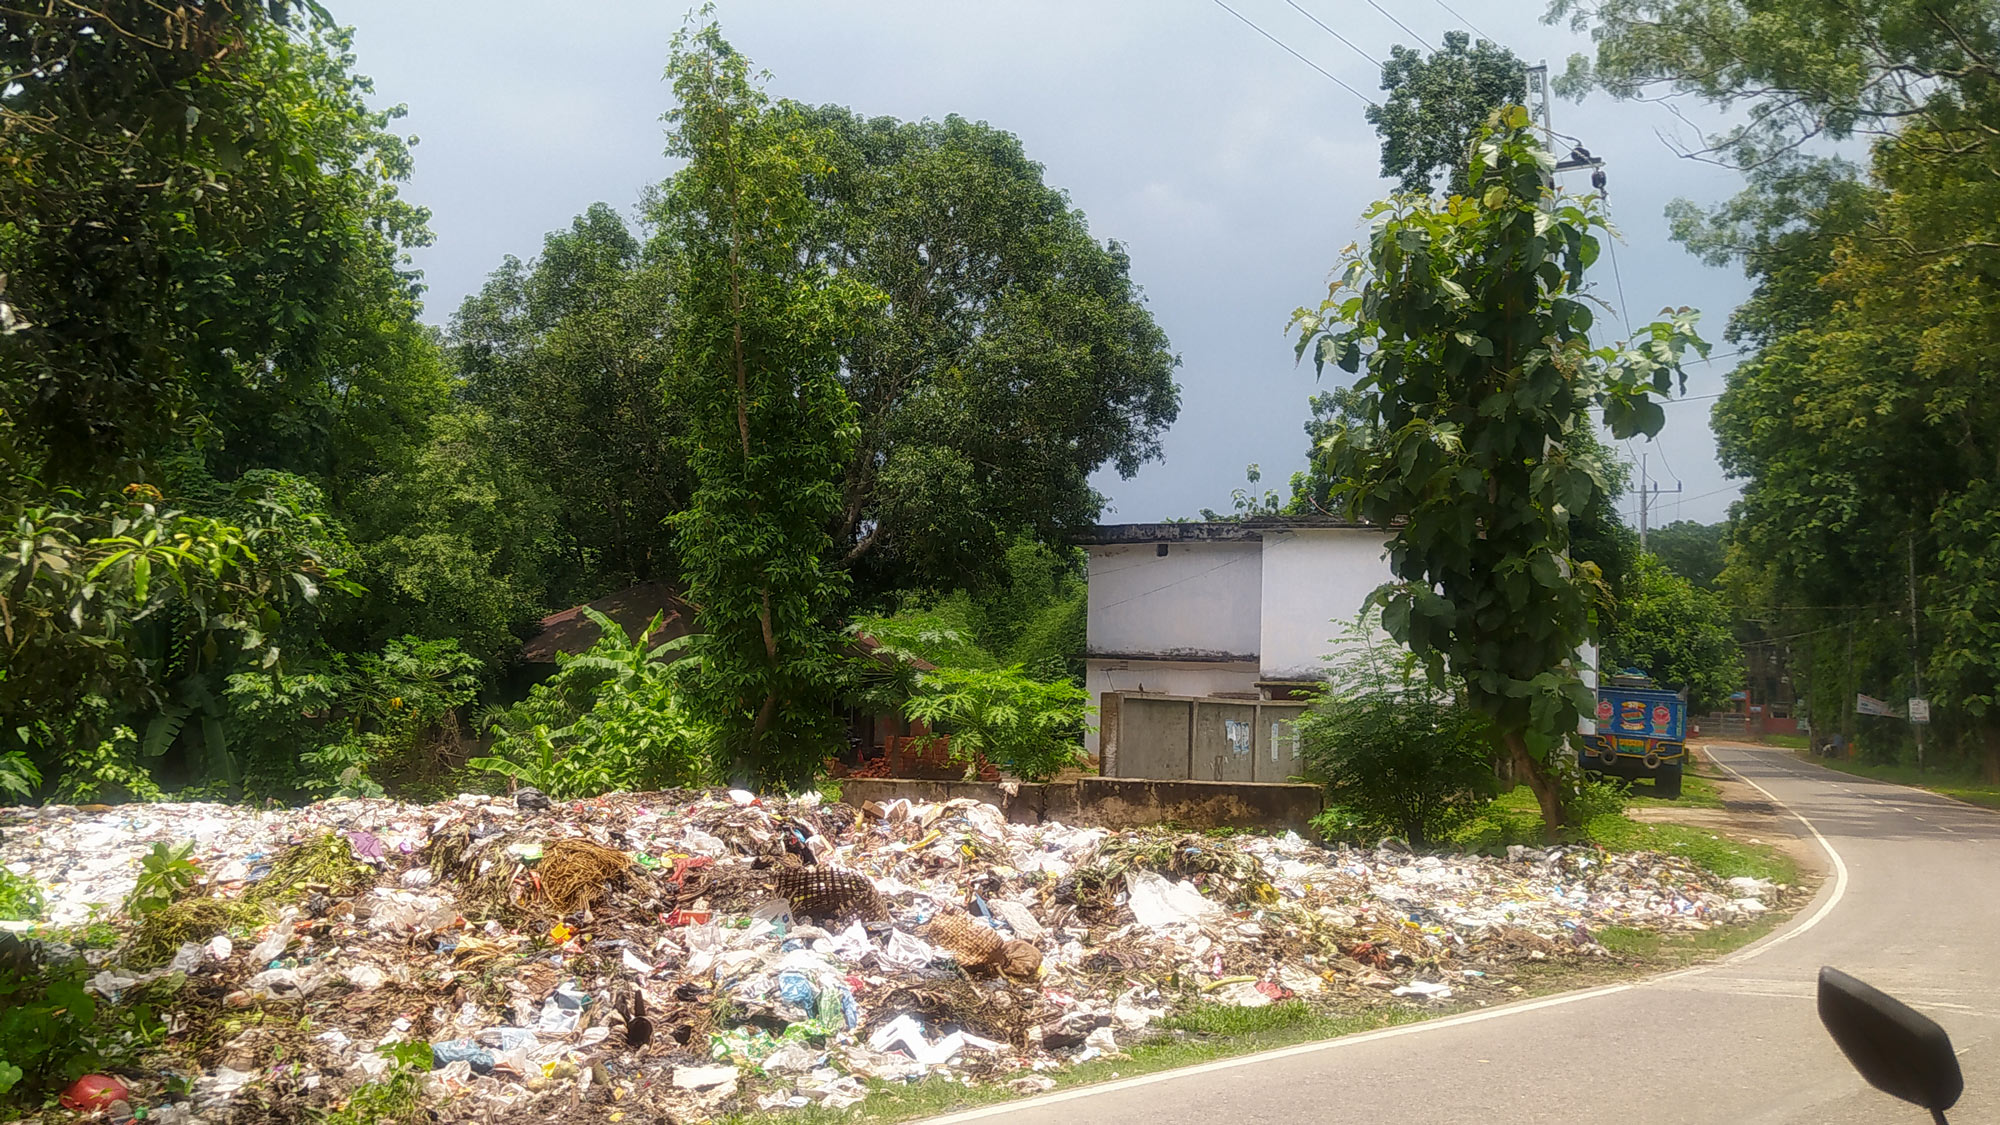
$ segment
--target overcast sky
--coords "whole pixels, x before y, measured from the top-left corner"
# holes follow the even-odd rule
[[[1093,234],[1128,246],[1134,275],[1181,360],[1182,412],[1156,461],[1130,480],[1099,474],[1112,522],[1147,521],[1227,506],[1252,461],[1275,488],[1304,463],[1311,367],[1295,367],[1285,325],[1294,307],[1318,303],[1339,250],[1361,235],[1360,212],[1389,189],[1363,102],[1236,19],[1215,0],[813,0],[721,0],[716,10],[726,36],[770,75],[770,94],[911,120],[956,113],[1013,132],[1089,220]],[[409,106],[402,128],[421,137],[407,197],[432,209],[436,244],[415,254],[428,284],[426,319],[440,324],[507,254],[534,256],[544,235],[599,200],[630,212],[643,189],[668,174],[659,118],[670,98],[660,72],[683,6],[618,0],[582,7],[524,0],[328,0],[336,19],[355,28],[360,70],[376,79],[377,103]],[[1711,203],[1736,191],[1735,174],[1678,158],[1656,134],[1679,125],[1662,107],[1592,100],[1556,103],[1554,124],[1606,160],[1613,217],[1626,236],[1614,255],[1632,318],[1642,324],[1665,306],[1695,305],[1719,355],[1725,318],[1749,288],[1737,271],[1706,268],[1668,240],[1662,207],[1676,195]],[[1717,466],[1706,416],[1732,359],[1695,367],[1685,402],[1667,407],[1669,424],[1656,444],[1634,443],[1665,488],[1653,521],[1721,519],[1736,491]],[[1438,0],[1380,0],[1406,25],[1431,39],[1467,25],[1556,70],[1587,41],[1537,20],[1537,2],[1456,0],[1457,18]],[[1380,70],[1283,0],[1227,0],[1231,7],[1365,95],[1378,96]],[[1297,0],[1375,59],[1412,37],[1363,0]],[[1607,260],[1599,262],[1597,292],[1616,309],[1622,304]],[[1571,190],[1588,191],[1587,173],[1569,173]]]

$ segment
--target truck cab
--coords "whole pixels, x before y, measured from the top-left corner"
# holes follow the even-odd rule
[[[1683,769],[1687,755],[1685,739],[1687,701],[1684,693],[1661,689],[1643,670],[1626,669],[1598,687],[1595,732],[1583,736],[1578,765],[1588,772],[1627,779],[1652,778],[1657,796],[1672,798],[1680,796]]]

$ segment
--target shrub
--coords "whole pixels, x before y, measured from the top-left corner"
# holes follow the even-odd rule
[[[293,671],[242,673],[228,677],[227,696],[238,726],[249,733],[254,760],[289,763],[279,785],[295,785],[313,796],[382,796],[383,789],[370,773],[385,762],[410,760],[432,741],[456,741],[459,729],[458,709],[472,700],[477,689],[479,663],[449,639],[430,641],[407,635],[387,642],[379,654],[337,654],[320,666]]]
[[[37,883],[31,878],[16,875],[5,868],[0,868],[0,920],[13,921],[39,921],[46,910],[45,900]]]
[[[1497,793],[1490,726],[1484,717],[1433,688],[1409,654],[1385,643],[1366,616],[1351,625],[1330,659],[1335,661],[1329,687],[1298,723],[1301,751],[1310,775],[1326,786],[1329,805],[1342,813],[1319,827],[1348,833],[1395,834],[1418,846],[1436,843],[1475,814]]]
[[[1086,759],[1081,741],[1088,709],[1088,693],[1065,676],[1058,660],[1045,661],[1046,678],[1020,664],[1000,667],[991,655],[970,642],[947,605],[939,610],[907,611],[891,617],[862,618],[851,627],[855,634],[873,638],[880,646],[874,656],[850,662],[848,695],[856,705],[870,709],[896,710],[949,739],[953,757],[969,766],[977,754],[1024,781],[1043,781]],[[937,666],[921,671],[912,657]]]
[[[1067,679],[1041,682],[1017,667],[989,670],[939,668],[919,675],[916,690],[904,704],[905,715],[950,738],[954,758],[970,763],[980,754],[1010,774],[1028,781],[1044,781],[1085,759],[1081,741],[1089,695]]]
[[[689,710],[669,656],[681,642],[650,646],[644,640],[660,622],[657,617],[638,641],[605,615],[586,608],[585,613],[600,627],[601,637],[586,654],[559,656],[559,672],[533,689],[525,700],[488,718],[496,738],[490,754],[467,764],[533,786],[560,800],[619,790],[647,790],[699,784],[708,779],[708,753],[713,731]]]
[[[71,1081],[94,1071],[130,1067],[163,1034],[155,1000],[168,996],[185,978],[173,977],[128,992],[120,1005],[101,1001],[84,986],[98,970],[81,957],[42,961],[38,945],[0,934],[0,1101],[29,1106]]]

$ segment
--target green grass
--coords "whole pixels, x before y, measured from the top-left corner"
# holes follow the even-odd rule
[[[1096,1060],[1046,1073],[1062,1089],[1183,1067],[1222,1058],[1381,1029],[1433,1017],[1444,1012],[1403,1006],[1349,1015],[1325,1015],[1296,1000],[1260,1008],[1240,1008],[1224,1005],[1198,1005],[1160,1023],[1168,1037],[1130,1047],[1126,1058]],[[903,1121],[973,1108],[1020,1097],[1002,1081],[971,1088],[939,1077],[912,1083],[869,1081],[867,1100],[844,1111],[813,1107],[724,1118],[725,1125],[830,1125],[834,1123]]]
[[[1759,741],[1764,744],[1776,747],[1797,750],[1809,749],[1809,737],[1804,735],[1768,734],[1760,737]]]
[[[1645,962],[1657,968],[1682,967],[1726,954],[1767,934],[1788,916],[1788,912],[1768,915],[1749,925],[1721,927],[1704,931],[1663,933],[1659,931],[1622,927],[1606,927],[1592,932],[1597,941],[1613,954]]]
[[[1712,830],[1673,824],[1640,824],[1618,813],[1596,817],[1580,827],[1563,830],[1564,841],[1592,844],[1614,850],[1651,850],[1681,857],[1722,877],[1749,876],[1787,883],[1797,882],[1797,866],[1781,852],[1770,846],[1739,841]],[[1527,786],[1521,786],[1495,800],[1482,815],[1455,835],[1453,842],[1470,850],[1497,852],[1512,844],[1542,845],[1545,841],[1539,810]],[[1671,805],[1663,801],[1647,801],[1653,805]]]
[[[1688,808],[1722,808],[1724,804],[1719,787],[1709,778],[1697,773],[1684,771],[1681,795],[1678,799],[1655,797],[1651,781],[1636,781],[1630,788],[1630,804],[1635,807]]]
[[[1959,800],[1991,808],[2000,808],[2000,786],[1983,780],[1975,774],[1956,770],[1928,769],[1920,773],[1914,766],[1901,764],[1889,765],[1846,760],[1811,757],[1805,759],[1813,764],[1853,775],[1926,789]]]

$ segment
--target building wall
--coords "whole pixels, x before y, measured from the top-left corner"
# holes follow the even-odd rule
[[[1103,695],[1108,692],[1119,692],[1201,697],[1232,694],[1256,698],[1259,673],[1257,664],[1249,661],[1227,662],[1185,662],[1142,660],[1112,660],[1089,658],[1086,662],[1085,686],[1092,706],[1100,708]],[[1089,720],[1085,738],[1086,748],[1093,754],[1099,753],[1098,716],[1094,713]]]
[[[1323,658],[1334,648],[1332,641],[1358,613],[1369,594],[1393,578],[1385,553],[1386,536],[1379,531],[1342,529],[1264,530],[1261,563],[1262,600],[1258,648],[1263,680],[1303,680],[1324,678],[1327,665]]]
[[[1259,543],[1252,541],[1169,543],[1166,556],[1159,555],[1155,544],[1091,546],[1088,595],[1088,654],[1093,657],[1134,657],[1188,661],[1256,661],[1258,653],[1263,582]]]

